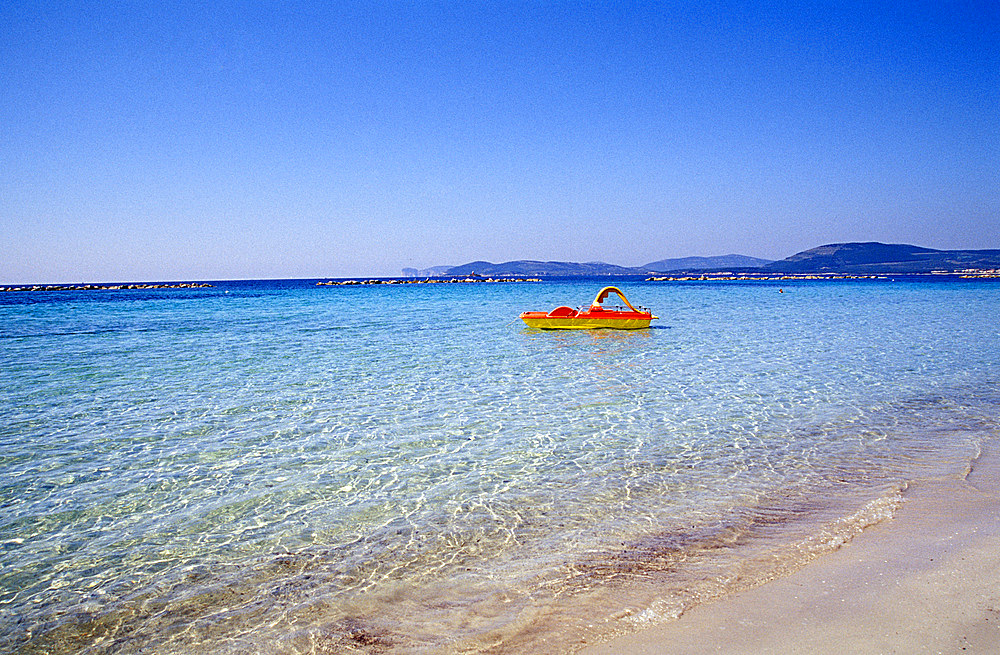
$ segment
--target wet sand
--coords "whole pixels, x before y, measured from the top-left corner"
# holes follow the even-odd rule
[[[966,478],[924,481],[911,484],[904,494],[904,503],[894,518],[872,527],[835,552],[819,558],[794,574],[721,600],[692,608],[678,619],[583,650],[585,654],[790,653],[1000,653],[1000,450],[996,444],[987,447]]]

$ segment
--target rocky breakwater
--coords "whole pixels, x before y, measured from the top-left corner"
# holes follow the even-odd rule
[[[887,276],[881,275],[816,274],[784,274],[780,275],[766,274],[746,274],[736,275],[728,273],[717,273],[713,274],[664,276],[647,277],[646,282],[709,281],[774,281],[797,280],[861,280],[888,279]]]
[[[317,286],[349,286],[385,284],[392,285],[415,284],[441,284],[464,283],[501,283],[524,282],[541,282],[541,278],[520,278],[469,276],[444,278],[410,279],[379,279],[357,280],[334,280],[316,282]]]
[[[172,289],[209,288],[214,285],[206,283],[184,282],[186,283],[140,283],[118,284],[85,284],[63,285],[17,285],[6,287],[0,287],[0,292],[33,291],[83,291],[106,290],[137,290]]]

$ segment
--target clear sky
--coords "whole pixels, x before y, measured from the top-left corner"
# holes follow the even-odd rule
[[[823,243],[872,240],[940,248],[1000,248],[1000,2],[967,2],[544,2],[26,2],[0,2],[0,283],[400,275],[400,268],[518,259],[597,261],[633,266],[668,257],[736,253],[778,259]]]

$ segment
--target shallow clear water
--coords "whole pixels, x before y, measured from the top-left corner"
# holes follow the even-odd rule
[[[999,427],[1000,285],[995,281],[891,280],[763,283],[619,283],[628,297],[661,317],[649,331],[529,331],[516,318],[520,311],[588,303],[606,279],[538,283],[325,287],[307,281],[220,283],[209,289],[17,293],[0,295],[0,650],[30,652],[199,652],[564,651],[596,636],[675,616],[691,605],[782,574],[894,513],[908,479],[961,474]]]

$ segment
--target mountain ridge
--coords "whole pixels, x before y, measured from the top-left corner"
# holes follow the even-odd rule
[[[660,260],[646,264],[642,267],[656,272],[689,271],[705,270],[723,268],[737,268],[760,267],[774,262],[773,261],[740,254],[730,254],[718,256],[705,257],[699,256],[693,256]]]
[[[863,274],[886,273],[930,273],[936,271],[958,272],[969,269],[1000,269],[1000,249],[963,250],[940,250],[905,244],[887,244],[879,242],[846,242],[826,244],[796,253],[782,260],[774,261],[737,254],[708,257],[688,257],[658,260],[642,266],[628,267],[602,262],[578,262],[517,260],[497,264],[480,260],[456,266],[438,266],[420,270],[409,268],[402,272],[407,276],[459,276],[463,275],[556,277],[563,276],[646,275],[654,273],[722,271],[776,273],[848,273]]]
[[[600,262],[588,262],[584,263],[553,261],[517,260],[499,264],[483,261],[477,261],[450,268],[445,274],[451,276],[475,274],[479,275],[498,276],[510,275],[531,276],[622,275],[640,275],[648,273],[648,269],[626,267]]]
[[[762,270],[769,272],[812,273],[928,273],[940,270],[954,272],[970,269],[991,269],[1000,268],[1000,249],[978,250],[939,250],[904,244],[886,244],[878,242],[848,242],[822,245],[793,255],[785,259],[763,266]]]

